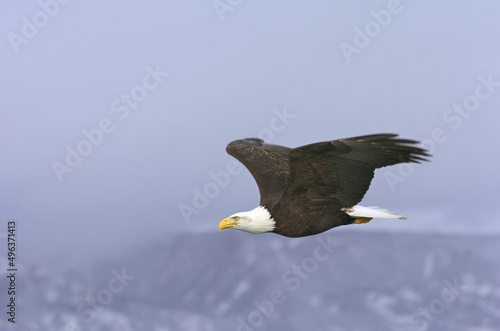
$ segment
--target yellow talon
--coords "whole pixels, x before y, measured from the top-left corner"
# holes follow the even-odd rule
[[[353,223],[360,224],[364,223],[368,223],[368,222],[373,219],[371,218],[366,217],[362,217],[355,219]]]

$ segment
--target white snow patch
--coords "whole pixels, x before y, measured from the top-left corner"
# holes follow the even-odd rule
[[[240,297],[246,292],[250,289],[250,284],[248,281],[242,280],[236,285],[236,286],[234,289],[232,294],[235,299],[239,298]]]
[[[415,302],[423,300],[422,296],[420,294],[413,290],[405,286],[398,291],[398,297],[399,297],[405,301],[413,301]]]
[[[225,314],[229,309],[231,306],[232,305],[228,302],[223,302],[219,304],[216,309],[216,314],[221,315]]]
[[[398,314],[393,311],[393,307],[397,304],[397,300],[394,297],[382,294],[372,292],[367,295],[366,300],[366,306],[376,312],[390,321],[394,324],[403,324],[407,323],[408,316],[403,316]]]

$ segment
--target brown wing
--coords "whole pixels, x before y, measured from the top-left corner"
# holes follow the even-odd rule
[[[304,214],[321,210],[322,206],[335,206],[337,210],[344,207],[350,207],[360,202],[370,185],[375,169],[404,162],[413,162],[420,163],[429,155],[424,149],[413,146],[417,141],[396,138],[396,134],[376,134],[307,145],[293,149],[289,152],[290,166],[290,172],[289,183],[280,201],[280,205],[290,204],[295,213]]]
[[[287,185],[290,170],[288,154],[291,149],[286,147],[275,145],[265,144],[263,140],[255,138],[249,138],[235,141],[228,144],[226,148],[227,153],[239,160],[251,173],[258,185],[261,197],[261,205],[265,206],[273,203],[281,197]]]

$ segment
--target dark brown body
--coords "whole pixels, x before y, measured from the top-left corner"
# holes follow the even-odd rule
[[[260,139],[253,138],[234,141],[227,146],[226,151],[243,163],[252,174],[258,185],[261,197],[260,203],[270,212],[276,223],[275,233],[290,237],[298,237],[316,234],[337,226],[350,224],[355,220],[341,210],[358,204],[368,189],[376,168],[406,162],[421,162],[428,156],[426,150],[413,146],[417,141],[396,138],[395,134],[377,134],[312,144],[292,149],[281,146],[266,144]]]

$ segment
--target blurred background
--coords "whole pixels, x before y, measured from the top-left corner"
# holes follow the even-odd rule
[[[1,152],[0,229],[2,274],[7,268],[7,221],[16,219],[19,301],[18,330],[171,330],[272,329],[373,330],[373,324],[383,329],[495,330],[500,324],[500,265],[495,257],[500,231],[499,123],[500,89],[500,4],[496,1],[370,1],[358,2],[328,1],[272,3],[264,1],[224,0],[169,2],[125,1],[114,3],[43,0],[36,2],[7,2],[0,4],[2,41],[0,75],[0,146]],[[259,137],[275,144],[291,147],[359,135],[385,132],[420,141],[434,155],[430,163],[378,169],[362,205],[387,207],[410,218],[406,222],[377,220],[364,225],[336,229],[322,235],[294,240],[271,235],[254,236],[234,231],[217,232],[217,222],[233,213],[253,209],[260,201],[257,187],[247,170],[238,166],[224,150],[228,142],[245,137]],[[325,263],[314,259],[314,249],[332,236],[339,244]],[[3,315],[0,328],[16,329]],[[305,267],[307,279],[294,271],[293,265]],[[446,282],[462,284],[461,290],[452,291]],[[2,293],[10,286],[2,276]],[[447,287],[455,297],[443,295]],[[2,294],[2,307],[9,298]]]

